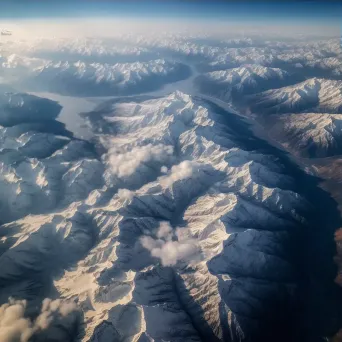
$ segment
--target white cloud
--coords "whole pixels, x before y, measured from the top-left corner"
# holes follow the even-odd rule
[[[161,172],[166,174],[168,172],[168,168],[166,166],[162,166],[161,168]]]
[[[192,261],[198,259],[200,255],[200,248],[196,240],[188,237],[183,232],[185,228],[179,228],[174,230],[168,222],[161,222],[156,235],[157,239],[150,236],[142,236],[141,241],[143,247],[149,250],[152,256],[160,259],[163,266],[169,266],[176,265],[180,261]]]
[[[161,222],[158,229],[157,234],[158,239],[172,240],[172,231],[173,230],[169,223],[165,221]]]
[[[110,168],[111,173],[115,175],[120,178],[131,176],[139,167],[141,165],[148,162],[153,161],[163,162],[170,158],[173,153],[173,147],[161,144],[155,145],[149,144],[144,146],[138,146],[134,147],[130,150],[126,150],[118,149],[114,147],[110,149],[107,155],[108,161]]]
[[[190,178],[193,174],[199,170],[199,164],[195,162],[186,160],[188,161],[184,161],[177,165],[173,166],[168,174],[159,178],[160,183],[165,186],[171,186],[174,182],[185,179]]]
[[[129,200],[133,199],[134,195],[134,192],[127,189],[119,189],[117,193],[117,194],[120,199],[126,201],[124,200]]]
[[[48,328],[53,322],[56,322],[66,318],[69,319],[77,312],[76,304],[72,302],[66,302],[58,299],[56,300],[46,299],[43,301],[41,311],[37,318],[33,321],[30,319],[25,317],[25,312],[27,304],[26,300],[19,300],[9,299],[9,303],[3,304],[0,308],[0,342],[28,342],[33,335]]]

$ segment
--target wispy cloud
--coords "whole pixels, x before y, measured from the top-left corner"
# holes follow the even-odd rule
[[[161,222],[157,231],[155,237],[149,236],[143,236],[140,240],[144,248],[148,249],[153,257],[160,259],[163,266],[171,266],[175,265],[180,261],[187,261],[187,262],[199,260],[201,255],[201,251],[197,241],[189,236],[186,231],[186,228],[179,228],[175,229],[167,222]]]
[[[54,323],[62,324],[64,320],[70,320],[75,319],[77,308],[75,303],[58,300],[45,299],[43,302],[40,313],[35,320],[25,317],[25,311],[28,303],[24,300],[19,300],[9,299],[9,303],[3,304],[0,308],[0,342],[28,342],[34,335],[47,329]]]
[[[170,172],[166,175],[159,178],[160,183],[165,186],[170,186],[177,181],[182,180],[189,178],[194,174],[200,170],[200,165],[197,163],[192,161],[186,160],[188,161],[184,161],[177,165],[172,166]],[[163,168],[162,172],[166,173],[167,169]]]
[[[138,168],[143,164],[151,161],[155,161],[164,162],[168,160],[173,153],[173,147],[161,144],[155,145],[150,144],[143,146],[136,146],[129,150],[123,150],[115,147],[111,148],[106,156],[107,158],[111,173],[120,178],[128,177],[135,173]]]

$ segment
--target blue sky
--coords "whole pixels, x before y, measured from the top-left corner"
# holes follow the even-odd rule
[[[200,0],[187,0],[131,1],[109,1],[73,0],[64,1],[46,0],[1,0],[0,17],[7,18],[62,17],[99,16],[156,17],[183,18],[221,20],[228,19],[266,21],[264,20],[301,21],[339,22],[342,15],[342,5],[340,1],[273,1],[227,1],[212,0],[208,1]]]

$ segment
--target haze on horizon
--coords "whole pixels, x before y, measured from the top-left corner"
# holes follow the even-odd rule
[[[341,4],[336,1],[307,1],[303,2],[293,1],[276,2],[268,1],[241,2],[235,1],[103,1],[96,2],[88,1],[74,0],[70,1],[5,1],[1,3],[0,20],[0,28],[13,30],[16,37],[20,37],[67,36],[114,36],[118,34],[126,34],[145,33],[153,36],[157,33],[161,33],[178,31],[197,32],[220,35],[246,34],[257,33],[275,37],[279,34],[283,36],[301,35],[318,36],[338,36],[340,32],[340,22]],[[206,22],[205,27],[200,24]]]

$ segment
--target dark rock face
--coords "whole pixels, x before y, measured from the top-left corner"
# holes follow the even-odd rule
[[[89,342],[105,341],[112,342],[117,342],[121,340],[120,336],[116,329],[114,328],[113,324],[107,321],[103,321],[100,325],[97,326]]]

